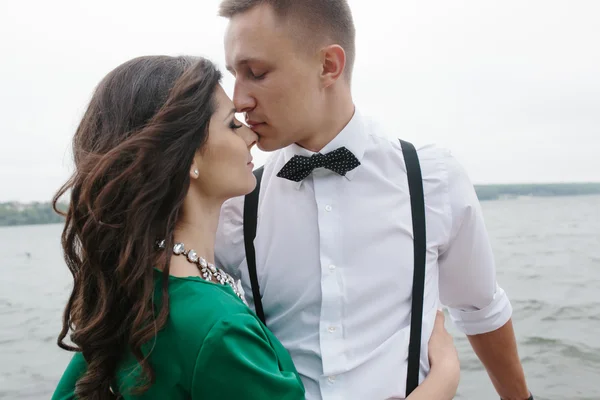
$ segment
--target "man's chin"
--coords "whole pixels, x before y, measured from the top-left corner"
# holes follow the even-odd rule
[[[283,146],[276,142],[263,137],[259,137],[257,144],[258,149],[264,152],[270,152],[278,150],[282,148]]]

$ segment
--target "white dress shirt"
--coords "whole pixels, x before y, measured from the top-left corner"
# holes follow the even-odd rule
[[[405,164],[399,142],[384,135],[381,129],[356,111],[351,121],[320,153],[326,153],[343,145],[354,153],[362,165],[342,176],[323,168],[316,169],[309,177],[299,183],[277,177],[277,173],[293,155],[313,155],[295,144],[276,152],[266,162],[260,191],[257,230],[255,242],[257,271],[267,325],[289,351],[306,388],[306,398],[331,400],[404,398],[409,340],[413,265],[412,220]],[[421,357],[421,381],[429,371],[428,344],[439,302],[448,307],[453,322],[465,334],[477,334],[496,330],[508,321],[513,311],[505,293],[496,283],[494,260],[477,197],[467,174],[448,151],[431,146],[418,149],[423,178],[427,232],[427,249]],[[240,279],[250,306],[254,306],[245,257],[243,230],[243,197],[228,200],[223,206],[216,244],[216,261],[229,272]]]

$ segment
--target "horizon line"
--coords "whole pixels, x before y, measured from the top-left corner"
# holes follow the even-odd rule
[[[473,183],[473,187],[490,186],[505,186],[528,185],[532,186],[541,185],[600,185],[600,181],[556,181],[552,182],[524,182],[502,183]],[[21,203],[25,204],[34,203],[51,203],[52,197],[47,198],[49,199],[41,200],[4,200],[0,199],[0,203]]]

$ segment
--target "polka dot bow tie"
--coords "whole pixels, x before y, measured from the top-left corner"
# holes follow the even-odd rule
[[[298,155],[294,155],[284,166],[276,176],[296,182],[300,182],[310,175],[314,169],[321,167],[326,168],[344,177],[346,173],[360,165],[360,163],[353,153],[343,146],[326,154],[316,153],[309,157]]]

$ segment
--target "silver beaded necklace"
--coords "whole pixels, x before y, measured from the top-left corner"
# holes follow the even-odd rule
[[[191,249],[186,251],[184,243],[178,242],[173,247],[173,254],[185,256],[188,261],[196,265],[200,272],[202,279],[213,282],[215,281],[223,285],[228,285],[232,288],[236,295],[246,303],[243,295],[235,281],[230,275],[218,268],[213,264],[208,262],[202,257],[197,254],[195,250]],[[167,241],[163,240],[157,244],[160,249],[165,249]]]

